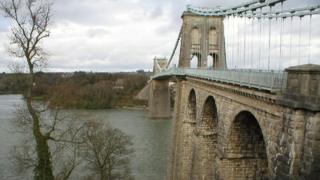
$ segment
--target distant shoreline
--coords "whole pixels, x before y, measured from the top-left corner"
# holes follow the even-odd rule
[[[94,107],[94,109],[86,108],[82,109],[84,108],[64,108],[62,109],[78,110],[99,110],[112,109],[116,109],[133,110],[146,110],[149,108],[146,106],[113,106],[115,107],[105,108],[99,108],[95,109]],[[3,93],[5,94],[0,93],[0,96],[21,96],[23,99],[23,94],[19,93]]]

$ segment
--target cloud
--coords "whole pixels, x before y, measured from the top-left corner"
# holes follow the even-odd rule
[[[110,31],[106,30],[108,29],[100,28],[91,28],[87,30],[87,36],[91,38],[102,38],[107,35],[110,34]]]
[[[182,23],[181,16],[187,4],[192,4],[196,6],[202,6],[213,7],[221,5],[228,7],[235,5],[233,0],[217,0],[213,1],[205,0],[119,0],[55,0],[53,8],[53,20],[50,27],[51,31],[51,36],[44,43],[44,47],[50,53],[48,71],[76,71],[80,70],[93,71],[132,71],[138,69],[151,69],[154,56],[169,56],[173,47]],[[7,38],[9,27],[8,20],[0,16],[0,71],[7,71],[7,64],[17,59],[8,56],[5,51],[4,44],[8,44]],[[300,54],[305,59],[309,58],[307,52],[311,53],[313,62],[320,59],[320,56],[318,51],[320,32],[319,28],[320,24],[319,18],[314,18],[312,22],[312,44],[310,48],[304,47],[305,50]],[[237,60],[231,58],[232,53],[237,47],[235,42],[231,42],[231,29],[226,29],[227,49],[228,64],[235,66],[241,65],[243,61],[241,58]],[[288,22],[286,22],[286,27],[283,32],[286,43],[283,44],[285,54],[288,54],[288,39],[290,34],[294,34],[295,43],[300,32],[295,24],[295,28],[288,28]],[[295,7],[318,4],[318,0],[291,0],[286,2],[285,8]],[[308,21],[307,17],[302,23],[304,38],[303,43],[307,45]],[[246,37],[253,40],[252,44],[247,46],[258,47],[260,42],[256,33]],[[271,52],[279,54],[278,45],[273,44]],[[263,41],[264,52],[268,51],[266,48],[266,36],[264,36]],[[280,26],[273,26],[273,32],[280,32]],[[177,53],[174,59],[174,63],[177,63],[178,55]],[[265,52],[262,58],[265,63],[266,57]],[[240,30],[246,29],[242,23]],[[253,56],[257,59],[257,50]],[[280,9],[280,4],[273,9]],[[294,20],[294,24],[298,23],[298,20]],[[247,57],[251,56],[247,50]],[[289,60],[287,55],[284,59]],[[295,49],[298,45],[294,44]],[[278,60],[274,57],[274,61]],[[256,60],[253,64],[257,64]]]

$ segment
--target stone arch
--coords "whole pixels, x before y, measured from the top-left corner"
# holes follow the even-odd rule
[[[200,31],[198,27],[196,26],[194,26],[191,30],[191,41],[192,45],[200,45],[200,37],[201,39],[200,35]]]
[[[221,161],[221,167],[220,176],[222,176],[222,179],[258,179],[268,179],[269,175],[268,170],[268,166],[267,149],[264,137],[261,128],[257,119],[251,112],[247,111],[242,111],[236,115],[227,133],[226,146],[224,150],[224,156]]]
[[[253,109],[241,106],[238,107],[233,110],[233,111],[227,118],[231,120],[232,121],[227,121],[229,122],[225,125],[226,127],[224,131],[228,134],[224,135],[225,140],[221,143],[227,143],[227,140],[230,135],[230,130],[232,127],[232,123],[233,125],[234,121],[238,115],[242,112],[249,112],[257,121],[260,127],[263,136],[265,141],[267,141],[269,138],[267,132],[268,129],[267,128],[264,124],[263,121],[263,117],[260,117],[258,112]],[[268,155],[269,157],[269,154]]]
[[[216,46],[218,43],[218,34],[217,30],[215,26],[211,26],[209,30],[209,46]]]
[[[181,131],[180,136],[182,144],[181,149],[181,156],[180,167],[181,175],[182,176],[177,179],[189,179],[191,175],[192,164],[193,158],[194,145],[193,140],[193,135],[195,127],[197,116],[197,101],[196,94],[194,89],[189,90],[189,95],[187,101],[187,105],[185,110],[184,119],[182,123]]]
[[[217,163],[216,162],[217,152],[218,130],[218,116],[216,102],[212,95],[206,98],[206,99],[203,105],[201,119],[197,124],[197,128],[195,132],[196,140],[194,155],[194,162],[192,170],[192,179],[213,179],[216,175],[216,167]]]
[[[218,123],[217,108],[215,98],[214,100],[213,96],[208,96],[205,101],[203,105],[202,112],[202,117],[200,122],[199,123],[198,128],[201,128],[201,131],[206,131],[206,133],[210,133],[217,129],[216,128]]]

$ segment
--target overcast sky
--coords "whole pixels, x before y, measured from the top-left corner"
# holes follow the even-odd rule
[[[50,27],[51,31],[51,37],[45,40],[45,47],[49,54],[49,64],[46,71],[77,71],[81,70],[86,71],[133,71],[139,69],[152,69],[152,59],[156,56],[169,56],[174,45],[181,23],[181,14],[185,9],[187,4],[211,7],[219,6],[228,7],[234,5],[235,0],[129,0],[54,0],[53,13],[53,19]],[[0,72],[4,71],[8,72],[7,66],[10,62],[17,61],[23,61],[9,57],[5,47],[8,46],[8,25],[7,20],[0,16]],[[289,0],[285,7],[300,7],[315,4],[320,4],[320,0]],[[313,58],[320,57],[318,51],[320,46],[313,45]],[[313,21],[313,27],[320,28],[319,18]],[[318,32],[313,32],[312,36],[320,35]],[[240,0],[236,4],[246,1]],[[230,49],[227,54],[233,52]],[[229,38],[233,37],[229,34]]]

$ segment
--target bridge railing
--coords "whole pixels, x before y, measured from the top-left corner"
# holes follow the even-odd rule
[[[173,76],[183,76],[194,77],[207,80],[227,83],[234,84],[241,86],[266,90],[271,91],[276,91],[282,88],[283,84],[286,80],[286,73],[279,71],[269,71],[247,70],[214,70],[202,69],[180,68],[171,68],[161,72],[151,78],[156,79],[167,78]]]

